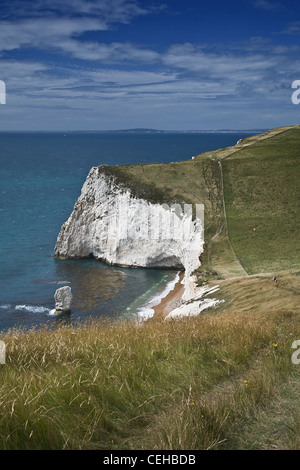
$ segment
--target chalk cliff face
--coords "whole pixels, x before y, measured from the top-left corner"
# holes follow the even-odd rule
[[[203,249],[204,237],[202,216],[192,220],[191,211],[187,204],[183,209],[180,205],[171,206],[151,203],[144,199],[132,195],[129,184],[125,186],[117,183],[114,177],[101,170],[101,167],[92,167],[82,189],[81,194],[69,218],[63,225],[58,236],[55,248],[55,258],[83,258],[92,256],[111,264],[133,267],[154,267],[184,269],[185,298],[190,298],[193,294],[190,289],[189,276],[200,264],[199,257]]]

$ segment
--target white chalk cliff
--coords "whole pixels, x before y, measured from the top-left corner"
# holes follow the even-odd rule
[[[203,214],[193,220],[191,211],[187,204],[184,208],[178,205],[168,206],[157,203],[152,203],[145,199],[133,195],[129,185],[119,184],[114,176],[102,171],[103,167],[93,167],[90,171],[84,184],[80,195],[69,218],[63,225],[58,236],[55,248],[55,257],[62,258],[84,258],[92,256],[107,263],[131,267],[154,267],[184,269],[185,300],[192,297],[193,293],[189,279],[191,274],[200,264],[199,257],[203,250],[204,239]]]

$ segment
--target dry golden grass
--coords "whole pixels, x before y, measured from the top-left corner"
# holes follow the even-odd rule
[[[224,306],[195,318],[170,321],[156,320],[139,327],[130,322],[115,324],[93,321],[79,328],[64,326],[56,330],[29,332],[13,331],[1,337],[7,348],[7,364],[1,366],[0,407],[0,449],[235,449],[258,448],[298,448],[300,439],[299,434],[300,413],[295,405],[300,378],[299,367],[291,362],[293,340],[300,339],[300,317],[298,309],[286,286],[273,287],[271,279],[247,278],[222,282],[221,295],[227,295],[229,308],[224,311]],[[247,309],[241,296],[250,289],[253,307],[257,301],[258,308]],[[297,288],[297,275],[288,273],[283,284],[289,280],[291,289]],[[269,302],[274,294],[274,304]]]
[[[241,277],[242,268],[236,256],[245,255],[247,271],[257,272],[264,266],[282,269],[282,265],[298,266],[300,254],[296,252],[296,199],[281,200],[275,211],[268,211],[273,196],[261,197],[268,189],[262,177],[255,187],[258,191],[250,197],[241,182],[247,176],[249,155],[256,148],[259,152],[256,157],[279,163],[271,176],[272,183],[277,187],[295,188],[296,195],[299,130],[296,126],[292,131],[280,129],[260,137],[246,139],[236,147],[205,154],[192,161],[173,164],[124,166],[110,170],[123,181],[131,177],[131,186],[138,195],[146,191],[149,198],[165,197],[205,204],[206,224],[206,247],[202,257],[204,277],[213,277],[216,268],[225,278],[236,274],[236,278],[210,282],[220,285],[220,291],[213,295],[226,300],[218,308],[194,318],[167,321],[157,320],[138,326],[131,322],[116,323],[93,321],[79,327],[65,326],[55,329],[25,332],[14,330],[1,336],[6,345],[7,363],[0,366],[0,449],[231,449],[300,449],[300,417],[299,404],[300,366],[292,363],[292,343],[300,338],[299,289],[300,271],[286,271]],[[258,212],[253,205],[254,197],[257,204],[268,200],[268,205]],[[254,208],[255,218],[263,214],[262,221],[249,218],[246,213]],[[285,153],[292,138],[294,139],[294,155]],[[280,229],[270,243],[274,220]],[[241,214],[245,214],[246,220],[241,229]],[[281,207],[289,209],[289,225],[285,224],[288,212]],[[221,170],[223,165],[225,171],[224,188]],[[278,146],[278,136],[281,132],[284,138]],[[278,153],[275,161],[273,139]],[[229,221],[229,240],[227,230],[226,213]],[[261,232],[254,229],[260,221]],[[287,177],[294,185],[285,185]],[[272,278],[275,274],[279,280],[275,283]],[[252,244],[257,232],[258,240]],[[285,166],[287,161],[295,165]]]

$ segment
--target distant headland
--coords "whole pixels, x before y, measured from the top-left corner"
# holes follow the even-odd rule
[[[257,129],[227,129],[205,130],[164,130],[148,128],[133,128],[131,129],[108,130],[92,131],[84,131],[82,132],[113,133],[126,133],[137,134],[141,133],[162,134],[179,133],[196,134],[219,133],[230,133],[228,134],[237,133],[249,133],[254,134],[266,132],[271,129],[261,129],[263,128]]]

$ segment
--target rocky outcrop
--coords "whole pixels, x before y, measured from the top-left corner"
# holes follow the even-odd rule
[[[55,299],[55,314],[70,313],[71,309],[72,297],[71,287],[69,286],[65,286],[56,290],[54,297]]]
[[[126,185],[118,183],[115,177],[107,172],[104,167],[92,167],[82,189],[81,194],[69,218],[63,225],[58,236],[55,248],[55,257],[62,258],[82,258],[93,257],[111,264],[132,267],[146,267],[173,268],[184,270],[186,274],[184,280],[186,288],[186,296],[190,295],[188,277],[200,264],[199,257],[203,249],[204,238],[203,233],[203,215],[200,211],[196,217],[192,215],[192,211],[189,205],[180,206],[179,204],[170,206],[151,202],[133,193],[130,188],[130,182]]]

